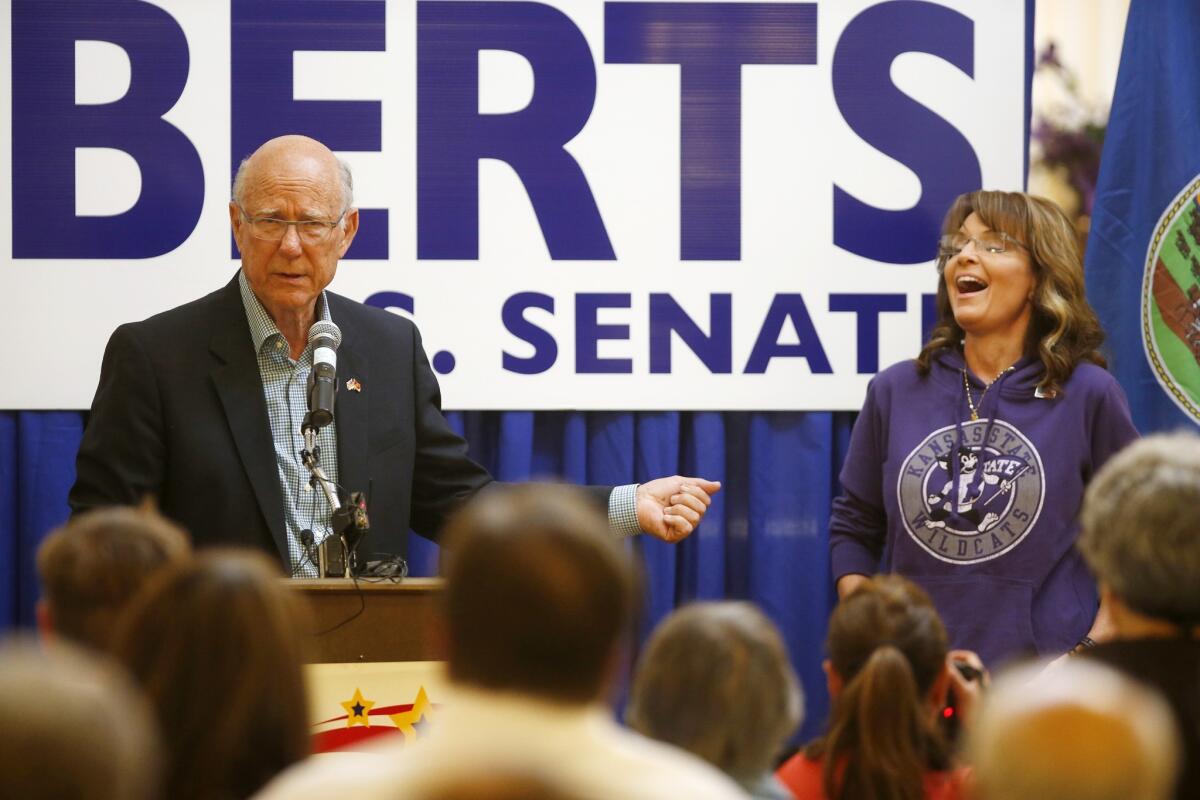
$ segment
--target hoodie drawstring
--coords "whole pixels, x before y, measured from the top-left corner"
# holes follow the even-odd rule
[[[985,415],[984,403],[987,399],[982,397],[978,410],[979,414],[987,419],[984,436],[978,454],[978,460],[976,470],[972,478],[968,496],[974,496],[981,491],[985,465],[984,458],[985,448],[989,440],[997,415],[1001,385],[1013,371],[1010,367],[1001,373],[989,388],[988,394],[992,395],[996,398],[993,403],[993,413]],[[961,421],[955,423],[961,437]],[[968,385],[964,383],[964,395],[968,390]],[[960,401],[960,412],[958,416],[958,421],[962,418]]]

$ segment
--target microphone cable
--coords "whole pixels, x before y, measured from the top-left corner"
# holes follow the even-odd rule
[[[365,609],[365,594],[359,584],[359,578],[352,572],[352,579],[360,604],[358,610],[344,619],[325,629],[311,634],[315,637],[323,636],[337,630],[361,616]]]

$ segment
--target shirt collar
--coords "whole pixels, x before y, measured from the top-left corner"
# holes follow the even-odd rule
[[[276,335],[283,336],[278,327],[250,287],[243,270],[239,270],[238,277],[240,292],[250,331],[256,354],[266,341]],[[324,321],[332,321],[325,292],[323,290],[318,298],[316,306],[317,318]]]

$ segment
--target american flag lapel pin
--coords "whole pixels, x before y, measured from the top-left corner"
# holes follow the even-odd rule
[[[349,378],[346,382],[346,386],[347,390],[355,392],[361,392],[362,388],[362,384],[358,380],[354,378]]]

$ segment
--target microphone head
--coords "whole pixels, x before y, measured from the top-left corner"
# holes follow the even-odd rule
[[[314,533],[309,529],[305,529],[300,532],[300,540],[302,545],[306,547],[311,547],[314,543]]]
[[[340,344],[342,339],[342,335],[338,326],[332,322],[324,320],[320,320],[313,324],[308,335],[308,343],[311,345],[321,338],[328,340],[322,345],[336,351]]]

